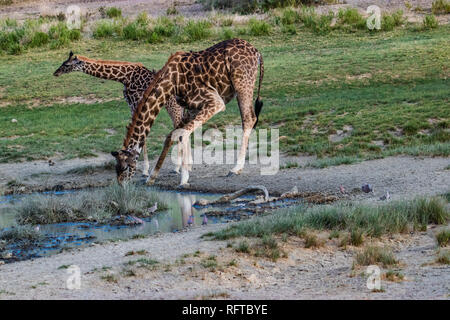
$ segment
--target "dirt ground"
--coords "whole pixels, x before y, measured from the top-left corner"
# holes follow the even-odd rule
[[[435,264],[437,246],[433,235],[437,229],[431,225],[426,232],[388,237],[377,241],[393,249],[401,264],[398,268],[406,278],[400,282],[382,281],[382,292],[373,292],[366,287],[366,277],[361,276],[365,269],[352,270],[354,256],[360,248],[348,247],[344,249],[338,247],[337,241],[327,240],[326,245],[318,249],[305,249],[301,239],[293,238],[286,243],[280,242],[288,257],[274,262],[270,260],[237,253],[224,242],[203,240],[200,236],[205,233],[227,227],[223,224],[201,227],[195,227],[185,232],[158,235],[143,239],[93,245],[87,248],[73,250],[47,257],[4,265],[0,265],[0,299],[210,299],[214,298],[253,299],[448,299],[450,274],[448,265]],[[366,201],[378,201],[379,196],[388,188],[394,198],[407,198],[427,194],[441,194],[450,190],[450,170],[444,170],[450,163],[448,158],[391,157],[383,159],[322,169],[309,169],[295,168],[282,170],[275,176],[259,176],[259,166],[246,166],[241,176],[228,178],[220,177],[229,171],[227,166],[195,166],[190,180],[193,188],[205,191],[233,191],[249,184],[265,184],[273,195],[297,186],[300,191],[317,191],[338,194],[337,190],[341,184],[349,191],[368,181],[375,187],[375,194],[364,194],[356,192],[344,197]],[[94,159],[58,161],[50,168],[46,162],[0,165],[0,177],[9,176],[38,187],[44,181],[42,177],[30,178],[34,174],[45,172],[48,186],[55,183],[67,186],[78,186],[105,184],[114,179],[115,172],[105,171],[84,175],[66,175],[66,171],[86,164],[95,165],[110,160],[107,154]],[[66,288],[67,270],[62,266],[73,265],[81,267],[81,290],[70,290]],[[172,165],[167,162],[156,185],[171,188],[178,184],[178,177],[169,173]],[[143,257],[155,259],[160,263],[151,268],[125,265],[127,261],[139,259]],[[201,262],[211,255],[216,256],[218,266],[213,270],[204,267]],[[296,161],[301,164],[312,159],[306,158],[282,157],[282,163]],[[147,250],[145,256],[125,256],[131,250]],[[199,249],[200,255],[192,256]]]
[[[261,175],[261,165],[246,165],[239,176],[225,177],[233,165],[194,165],[190,177],[190,190],[217,193],[233,192],[249,185],[265,185],[272,196],[280,195],[296,186],[300,192],[318,192],[337,195],[342,198],[377,200],[388,191],[393,199],[408,198],[418,195],[429,195],[442,194],[449,191],[450,181],[450,170],[446,169],[450,164],[450,159],[441,157],[429,158],[400,156],[361,162],[356,164],[336,166],[320,169],[300,167],[315,159],[312,157],[288,157],[280,155],[280,166],[290,163],[298,163],[299,168],[281,169],[274,175]],[[100,167],[86,173],[68,173],[69,170],[90,166],[95,168],[109,162],[114,158],[108,154],[100,154],[95,158],[64,160],[56,160],[52,167],[44,160],[31,162],[0,164],[0,189],[5,193],[26,193],[37,191],[76,189],[108,185],[116,179],[114,169],[105,170]],[[174,166],[168,157],[154,186],[166,189],[176,189],[179,183],[180,176],[172,172]],[[375,193],[365,194],[359,191],[361,186],[366,183],[372,184]],[[345,189],[347,194],[341,194],[340,189],[341,184]],[[137,173],[135,179],[141,182],[141,176]],[[141,161],[138,166],[138,173],[143,165]],[[151,169],[156,160],[152,160]]]
[[[433,263],[436,256],[436,245],[432,237],[433,229],[409,236],[396,236],[382,240],[383,244],[392,248],[401,265],[397,268],[406,277],[400,282],[382,281],[382,292],[373,292],[367,288],[367,279],[362,274],[366,268],[352,269],[354,257],[359,248],[349,247],[342,249],[333,241],[328,241],[324,247],[317,249],[303,249],[303,240],[295,238],[281,244],[288,257],[274,261],[237,253],[224,242],[199,240],[201,234],[223,227],[215,225],[206,227],[197,227],[190,231],[174,234],[166,234],[145,239],[96,245],[80,250],[66,252],[49,257],[0,266],[0,299],[449,299],[450,267]],[[64,266],[77,265],[81,272],[81,289],[67,289],[66,284],[69,274]],[[152,267],[129,266],[128,262],[140,258],[155,259],[159,262]],[[201,264],[212,255],[216,256],[217,266],[212,269]],[[125,255],[132,250],[147,250],[145,255]]]
[[[178,0],[174,1],[158,0],[109,0],[105,1],[97,0],[32,0],[16,1],[11,5],[0,8],[0,18],[7,17],[14,18],[20,20],[37,16],[41,14],[48,15],[55,15],[61,12],[65,12],[69,5],[78,5],[83,14],[88,14],[91,19],[98,19],[100,16],[98,8],[114,6],[121,9],[124,16],[135,16],[141,12],[145,11],[152,16],[164,15],[168,7],[175,5],[180,15],[191,17],[201,17],[209,14],[199,2],[194,0]],[[400,9],[404,11],[404,14],[408,21],[413,22],[422,21],[423,15],[431,13],[431,7],[433,0],[413,0],[407,1],[411,6],[411,10],[405,6],[406,1],[398,0],[345,0],[333,5],[324,5],[316,7],[318,12],[327,12],[330,10],[336,11],[344,7],[355,7],[363,13],[372,5],[376,5],[380,7],[382,11],[386,11],[391,12]],[[436,18],[441,22],[449,22],[449,15],[441,15]],[[419,8],[422,10],[413,10]]]

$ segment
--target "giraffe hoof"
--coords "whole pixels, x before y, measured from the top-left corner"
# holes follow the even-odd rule
[[[178,171],[174,169],[169,172],[172,174],[180,174],[180,171]]]
[[[146,181],[146,185],[147,185],[149,186],[154,184],[156,179],[155,178],[151,178],[147,177]]]
[[[226,176],[227,177],[231,177],[239,175],[239,172],[235,173],[237,172],[230,171],[229,172]]]
[[[189,189],[190,185],[189,183],[184,183],[186,184],[182,184],[178,185],[177,190],[184,190]]]

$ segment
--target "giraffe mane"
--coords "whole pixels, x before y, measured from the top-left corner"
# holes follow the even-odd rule
[[[132,62],[121,61],[109,60],[101,60],[93,59],[83,56],[79,56],[78,54],[77,58],[80,60],[87,62],[102,64],[115,65],[119,66],[122,65],[135,65],[140,67],[144,67],[142,63]]]
[[[164,74],[168,70],[168,65],[173,59],[177,55],[184,52],[176,52],[170,56],[168,60],[162,68],[158,72],[157,71],[153,80],[150,84],[145,91],[136,108],[133,114],[131,121],[127,127],[127,134],[124,140],[123,147],[128,146],[135,126],[142,109],[151,93],[152,93]]]

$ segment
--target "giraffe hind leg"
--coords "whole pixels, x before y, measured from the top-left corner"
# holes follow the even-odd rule
[[[245,164],[245,158],[248,146],[249,138],[253,128],[256,123],[257,119],[255,112],[253,108],[253,90],[254,84],[256,80],[256,75],[253,77],[248,77],[250,81],[243,81],[239,79],[234,81],[237,94],[237,98],[240,111],[242,119],[242,125],[243,133],[242,142],[238,153],[236,165],[231,169],[228,175],[229,176],[240,174]],[[248,85],[250,82],[251,86]]]

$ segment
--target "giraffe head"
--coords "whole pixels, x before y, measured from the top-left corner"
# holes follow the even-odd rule
[[[54,73],[53,75],[55,76],[59,76],[62,74],[69,73],[75,71],[82,71],[83,61],[78,59],[76,55],[75,57],[72,51],[69,54],[69,58],[65,61],[62,64]]]
[[[121,184],[131,179],[135,173],[136,169],[137,159],[138,161],[139,153],[135,150],[121,150],[117,151],[114,151],[110,153],[117,160],[116,166],[117,180],[119,184]]]

